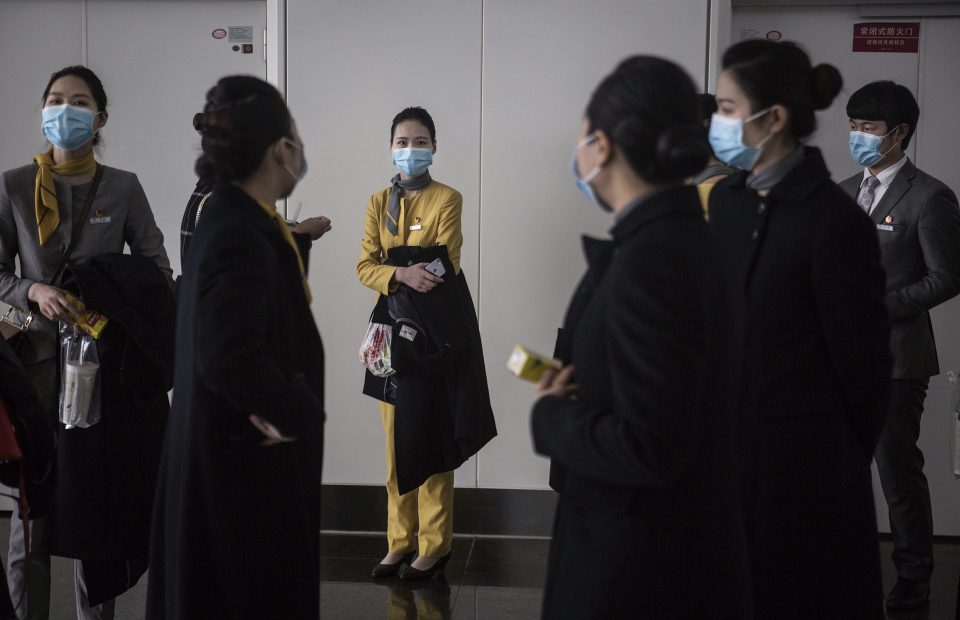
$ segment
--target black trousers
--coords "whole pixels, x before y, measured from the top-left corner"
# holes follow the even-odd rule
[[[917,445],[924,400],[930,379],[893,380],[889,413],[875,453],[875,457],[883,491],[887,504],[894,548],[892,558],[900,578],[922,581],[929,581],[933,568],[932,539],[933,533],[932,511],[928,483],[923,471],[924,455]]]

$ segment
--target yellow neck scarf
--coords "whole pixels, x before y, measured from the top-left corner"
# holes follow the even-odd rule
[[[312,296],[306,276],[303,260],[300,254],[299,249],[287,223],[272,204],[258,200],[257,203],[276,223],[284,240],[293,250],[298,262],[303,286],[308,303],[312,303]]]
[[[64,176],[78,176],[88,174],[96,169],[96,162],[92,151],[80,159],[66,161],[56,164],[53,159],[51,151],[36,155],[33,160],[38,166],[35,185],[35,212],[38,228],[39,242],[41,246],[45,245],[60,223],[60,215],[54,180],[54,173]]]

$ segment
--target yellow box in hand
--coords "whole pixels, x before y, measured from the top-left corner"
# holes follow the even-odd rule
[[[509,358],[507,364],[507,368],[518,378],[532,382],[538,382],[547,369],[562,370],[562,362],[530,351],[521,345],[517,345],[514,349]]]

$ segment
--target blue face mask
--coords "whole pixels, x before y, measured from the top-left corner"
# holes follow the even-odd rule
[[[851,156],[855,162],[865,167],[870,167],[882,160],[893,147],[885,152],[881,153],[879,149],[881,143],[884,138],[892,133],[895,129],[881,136],[859,131],[850,131],[849,146]]]
[[[98,113],[86,108],[65,104],[54,106],[50,106],[42,108],[42,131],[46,138],[58,148],[66,150],[76,150],[94,138],[93,124]]]
[[[432,149],[414,148],[404,148],[400,149],[393,149],[392,153],[394,166],[400,171],[410,177],[417,177],[422,175],[432,163],[433,154]]]
[[[596,135],[590,135],[579,141],[575,146],[570,169],[576,184],[581,193],[591,201],[605,211],[610,212],[611,207],[598,197],[590,183],[599,173],[602,168],[597,166],[584,177],[580,177],[576,156],[576,152],[581,148],[595,141]]]
[[[709,142],[717,158],[729,165],[745,170],[752,170],[762,153],[762,147],[774,134],[770,134],[754,147],[747,146],[743,142],[743,126],[769,112],[770,108],[760,111],[744,119],[727,117],[715,112],[711,120],[709,131]]]

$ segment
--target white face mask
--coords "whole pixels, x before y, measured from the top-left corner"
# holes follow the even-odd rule
[[[284,169],[293,179],[293,184],[290,190],[281,198],[287,198],[291,194],[292,194],[297,185],[306,175],[308,168],[303,146],[288,138],[284,138],[284,142],[293,148],[301,151],[301,161],[300,174],[295,174],[286,164],[282,164]]]

